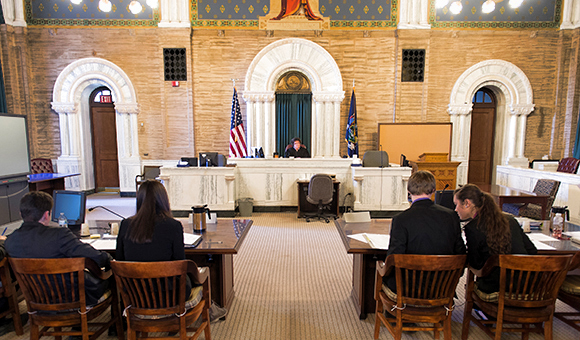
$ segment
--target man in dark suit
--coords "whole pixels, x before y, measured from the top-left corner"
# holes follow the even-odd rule
[[[67,228],[49,226],[53,201],[52,197],[46,193],[39,191],[33,191],[23,196],[20,202],[20,212],[24,223],[6,238],[4,245],[9,256],[17,258],[62,258],[83,257],[92,259],[101,267],[108,267],[112,257],[107,253],[96,250],[90,245],[82,242]],[[86,305],[95,305],[108,287],[108,281],[104,281],[94,277],[86,277],[91,274],[85,272]]]
[[[452,210],[436,204],[430,199],[436,188],[435,176],[428,171],[417,171],[410,176],[408,183],[408,191],[411,195],[412,203],[411,207],[397,215],[392,220],[389,246],[387,256],[393,254],[453,255],[466,253],[466,248],[461,233],[458,215]],[[394,292],[396,287],[395,275],[393,271],[389,276],[383,278],[388,287]]]

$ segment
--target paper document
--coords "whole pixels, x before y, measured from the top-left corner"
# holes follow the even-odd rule
[[[529,240],[536,241],[560,241],[560,240],[544,234],[540,233],[531,233],[526,235],[531,239]]]
[[[187,245],[194,245],[202,236],[189,233],[184,233],[184,244]]]
[[[359,241],[367,243],[374,249],[382,249],[387,250],[389,245],[390,235],[381,234],[377,234],[361,233],[362,234],[347,235],[350,237]]]
[[[532,240],[532,242],[538,250],[553,250],[557,248],[548,245],[542,242],[536,240]]]
[[[95,249],[100,250],[115,250],[117,241],[116,239],[96,239],[91,244]]]
[[[575,231],[573,232],[565,232],[565,234],[566,234],[573,238],[580,238],[580,231]]]

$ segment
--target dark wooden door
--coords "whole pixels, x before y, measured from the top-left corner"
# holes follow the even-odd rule
[[[493,157],[495,122],[495,101],[492,93],[485,91],[488,97],[482,96],[492,102],[474,102],[472,114],[470,148],[468,178],[468,183],[479,185],[482,184],[491,184],[493,163]]]
[[[119,188],[119,182],[118,164],[117,149],[115,111],[114,106],[112,103],[106,104],[91,105],[91,120],[94,163],[95,175],[95,185],[98,192],[106,189],[104,188]]]

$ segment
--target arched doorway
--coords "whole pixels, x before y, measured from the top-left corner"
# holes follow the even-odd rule
[[[280,155],[284,155],[285,149],[292,138],[299,137],[309,151],[311,147],[311,117],[312,95],[310,83],[305,75],[296,71],[290,71],[281,76],[277,83],[276,90],[276,151]]]
[[[450,95],[448,110],[453,127],[451,160],[460,162],[457,173],[457,185],[466,184],[468,180],[469,157],[471,134],[473,97],[478,90],[484,87],[490,90],[495,95],[496,103],[495,135],[494,139],[493,168],[498,165],[528,166],[528,160],[524,156],[525,139],[527,116],[534,110],[533,93],[529,80],[523,71],[513,64],[502,60],[493,59],[477,63],[465,71],[457,80]],[[495,175],[492,169],[492,183]]]
[[[93,152],[95,187],[95,191],[102,191],[119,190],[119,179],[116,128],[115,109],[112,98],[111,91],[106,87],[99,87],[91,93],[89,98],[91,129]]]
[[[99,58],[83,58],[69,64],[59,75],[54,86],[52,108],[59,116],[59,121],[61,148],[61,153],[57,161],[59,171],[67,173],[80,173],[80,175],[67,180],[66,185],[67,189],[89,191],[95,189],[93,153],[91,138],[89,97],[94,90],[103,86],[110,89],[115,109],[115,118],[116,122],[115,131],[117,141],[119,184],[121,195],[134,195],[135,190],[134,179],[136,175],[140,174],[140,161],[138,145],[138,137],[137,116],[139,109],[135,90],[129,78],[124,71],[112,62]]]
[[[474,96],[472,101],[473,105],[472,110],[471,130],[468,175],[468,183],[479,185],[491,184],[493,164],[496,106],[495,96],[492,91],[484,87],[478,90]]]
[[[323,47],[306,39],[294,38],[285,38],[270,44],[262,49],[253,60],[246,73],[243,97],[246,102],[247,136],[246,145],[249,151],[253,147],[263,147],[266,157],[270,158],[276,149],[275,92],[277,82],[285,72],[296,71],[304,75],[311,85],[312,93],[311,140],[310,153],[312,157],[319,157],[340,158],[340,142],[345,136],[341,136],[340,113],[340,106],[344,96],[341,73],[335,60]]]

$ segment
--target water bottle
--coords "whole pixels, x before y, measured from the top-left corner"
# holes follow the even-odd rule
[[[60,227],[68,227],[68,221],[64,213],[65,212],[61,212],[58,218],[58,223]]]

